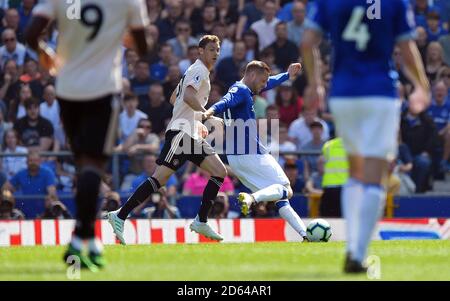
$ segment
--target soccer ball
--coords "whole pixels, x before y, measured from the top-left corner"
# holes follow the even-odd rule
[[[307,227],[307,237],[309,241],[314,242],[328,242],[331,236],[332,236],[332,232],[331,227],[327,221],[323,219],[312,219],[314,220],[310,221]]]

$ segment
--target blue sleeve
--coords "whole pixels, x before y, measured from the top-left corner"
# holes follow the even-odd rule
[[[409,3],[405,3],[404,0],[398,0],[392,3],[395,5],[395,16],[393,22],[393,29],[396,42],[407,40],[414,39],[416,35],[414,28],[415,28],[415,19],[414,14],[411,7]]]
[[[228,109],[236,106],[244,102],[245,100],[245,96],[243,92],[237,87],[231,87],[230,89],[225,96],[222,97],[222,99],[212,106],[212,110],[213,109],[215,114],[220,114],[224,112],[224,111]]]
[[[307,17],[305,21],[305,27],[306,29],[310,29],[324,33],[329,31],[329,26],[328,21],[326,17],[326,6],[323,0],[316,0],[315,2],[311,3]]]
[[[278,86],[285,81],[289,79],[289,75],[286,71],[285,73],[281,73],[277,75],[269,77],[266,87],[260,92],[263,92],[272,89]]]

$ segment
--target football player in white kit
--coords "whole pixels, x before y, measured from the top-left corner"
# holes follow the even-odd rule
[[[144,0],[79,0],[80,7],[74,7],[73,1],[51,0],[43,0],[34,8],[32,20],[26,30],[25,37],[29,46],[38,52],[41,64],[57,73],[56,92],[60,107],[61,119],[76,162],[77,170],[77,182],[75,199],[77,208],[75,229],[67,251],[64,256],[65,263],[72,264],[75,256],[79,258],[81,267],[94,271],[105,265],[102,243],[95,237],[95,224],[98,208],[100,182],[117,136],[117,123],[120,106],[118,96],[122,91],[122,80],[121,73],[122,51],[121,46],[125,32],[129,30],[134,40],[138,53],[142,56],[147,54],[151,42],[146,38],[145,29],[149,22]],[[56,57],[52,57],[39,38],[51,20],[57,21],[59,34]],[[83,252],[87,242],[87,255]]]
[[[122,244],[126,244],[123,235],[124,223],[130,212],[144,201],[153,193],[157,192],[161,186],[165,185],[170,176],[187,161],[191,161],[202,169],[208,172],[211,176],[204,190],[201,204],[198,215],[190,225],[190,229],[211,239],[220,241],[224,238],[210,227],[207,221],[207,217],[219,190],[227,174],[226,168],[212,147],[204,139],[206,135],[202,128],[207,132],[206,127],[201,123],[202,113],[206,111],[204,107],[207,103],[210,91],[209,74],[218,58],[220,51],[220,41],[216,35],[206,35],[199,40],[199,59],[189,67],[172,95],[171,100],[174,106],[172,119],[167,127],[164,145],[157,161],[158,166],[154,174],[139,186],[123,207],[116,211],[108,213],[108,219],[116,235]]]

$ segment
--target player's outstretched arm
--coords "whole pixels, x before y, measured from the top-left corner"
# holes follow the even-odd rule
[[[300,46],[303,57],[304,66],[307,75],[308,81],[311,91],[309,97],[305,97],[305,107],[323,107],[324,95],[324,90],[321,78],[320,61],[320,53],[318,47],[321,39],[321,35],[318,31],[311,29],[306,29]]]
[[[274,88],[280,85],[285,81],[289,79],[290,80],[294,80],[296,77],[300,72],[302,67],[300,63],[293,63],[288,67],[288,71],[284,73],[280,73],[280,74],[274,76],[270,76],[267,82],[267,84],[265,88],[263,88],[261,92],[263,92]]]
[[[400,49],[403,58],[405,71],[405,75],[410,78],[413,83],[415,88],[414,92],[410,95],[409,100],[409,105],[411,110],[417,113],[424,111],[428,106],[430,102],[430,89],[429,84],[419,52],[415,43],[413,40],[405,40],[398,43],[397,44]]]

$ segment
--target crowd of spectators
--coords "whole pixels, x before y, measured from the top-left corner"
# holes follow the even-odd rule
[[[313,0],[284,1],[280,0],[146,0],[151,23],[146,30],[157,43],[157,49],[144,58],[139,58],[134,50],[123,47],[123,82],[122,105],[116,151],[123,154],[120,158],[120,187],[114,187],[121,193],[129,192],[154,171],[156,156],[164,141],[164,131],[173,111],[169,99],[185,71],[198,57],[197,42],[202,35],[215,34],[221,39],[221,53],[216,66],[211,73],[211,92],[207,108],[219,100],[233,83],[241,79],[245,64],[254,59],[265,61],[271,68],[273,74],[286,71],[290,63],[302,61],[298,46],[302,39],[306,16]],[[59,107],[55,92],[55,78],[38,66],[36,54],[24,44],[24,31],[36,0],[0,0],[0,137],[1,153],[22,156],[0,157],[0,183],[3,188],[0,217],[24,216],[6,208],[14,207],[14,192],[46,195],[46,211],[43,216],[67,217],[70,213],[58,199],[58,192],[70,192],[76,179],[74,164],[70,157],[39,156],[40,152],[70,151],[59,115]],[[403,72],[400,51],[396,48],[392,55],[392,76],[396,77],[402,108],[399,155],[392,167],[393,175],[402,181],[401,193],[422,193],[432,189],[434,179],[445,179],[450,155],[450,35],[449,30],[450,0],[410,0],[416,21],[417,43],[433,90],[432,104],[427,111],[417,115],[408,110],[408,99],[412,86]],[[277,158],[285,169],[295,193],[319,191],[321,174],[323,174],[323,158],[310,155],[293,155],[292,152],[318,152],[326,141],[336,135],[329,110],[303,109],[303,96],[309,92],[305,74],[301,74],[296,80],[286,82],[276,89],[255,96],[255,113],[258,118],[279,119],[279,131],[277,139],[272,139],[272,132],[267,139],[271,151],[292,153]],[[140,208],[135,216],[177,217],[176,201],[178,195],[200,195],[209,175],[187,164],[170,179],[166,191],[147,201],[153,204],[151,211]],[[230,172],[230,176],[224,183],[214,211],[217,216],[227,216],[228,197],[246,188]],[[120,196],[111,190],[111,175],[105,177],[102,190],[104,199],[103,211],[120,206]],[[328,89],[331,78],[331,48],[326,36],[321,45],[323,79]],[[50,46],[56,48],[58,37],[57,24],[52,24],[44,37]],[[270,216],[277,213],[269,206],[262,205],[253,211],[254,216]]]

